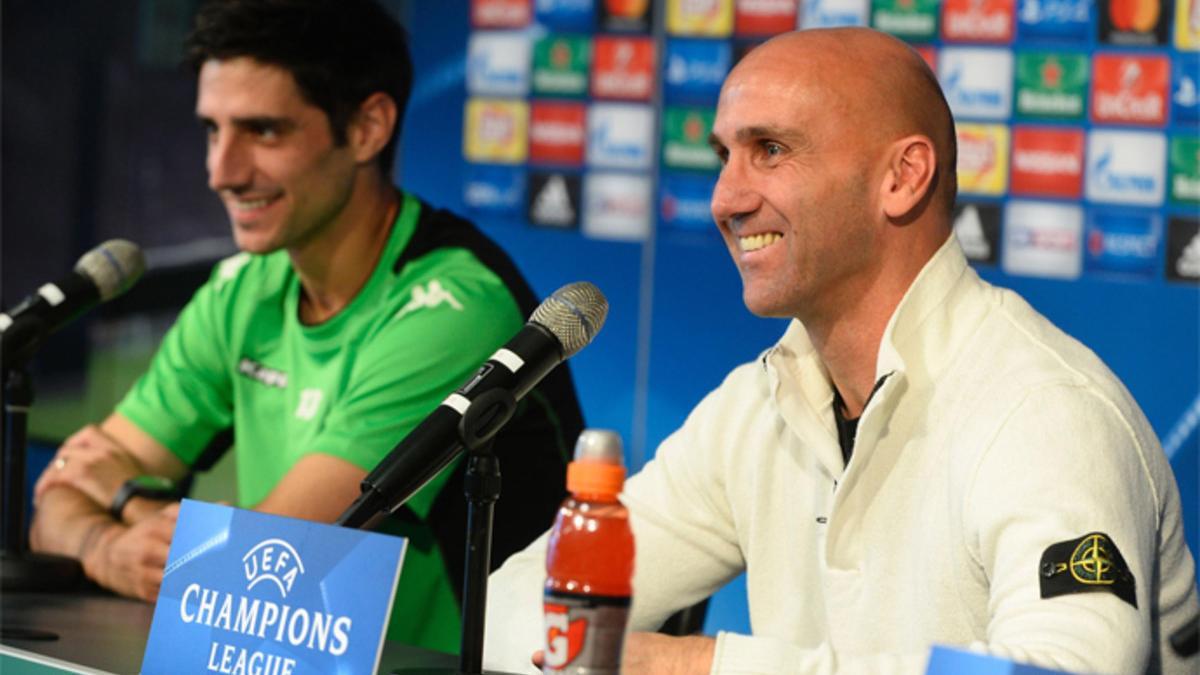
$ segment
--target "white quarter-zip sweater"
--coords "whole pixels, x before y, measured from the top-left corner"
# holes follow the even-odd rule
[[[1171,469],[1150,426],[1125,388],[1091,351],[1053,326],[1015,294],[980,281],[952,236],[926,266],[891,317],[878,353],[876,379],[886,378],[860,418],[853,456],[844,467],[834,423],[832,385],[802,325],[794,321],[778,344],[736,370],[703,400],[625,490],[638,548],[631,629],[652,630],[674,611],[698,601],[745,570],[753,636],[718,633],[712,673],[922,673],[933,644],[965,646],[999,656],[1073,671],[1127,673],[1196,673],[1198,660],[1179,661],[1165,640],[1199,610],[1193,560],[1184,543],[1178,490]],[[530,670],[530,654],[545,641],[541,610],[545,541],[544,536],[493,574],[489,595],[487,662],[493,668]],[[1099,532],[1115,546],[1135,579],[1136,607],[1099,584],[1074,584],[1094,591],[1041,597],[1043,555],[1050,546]]]

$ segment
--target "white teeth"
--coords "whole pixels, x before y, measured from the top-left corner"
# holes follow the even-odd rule
[[[268,198],[253,200],[237,200],[235,203],[237,209],[242,210],[251,210],[267,206],[272,200]]]
[[[755,235],[744,237],[739,237],[738,241],[740,249],[744,252],[748,252],[758,250],[770,245],[782,238],[782,234],[772,232],[768,233]]]

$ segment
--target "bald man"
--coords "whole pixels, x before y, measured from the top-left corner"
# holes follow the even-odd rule
[[[1016,295],[979,280],[952,236],[955,152],[952,118],[935,79],[917,53],[891,37],[861,28],[781,35],[750,53],[730,74],[721,92],[711,143],[723,166],[712,200],[712,213],[743,279],[745,304],[758,315],[795,319],[777,344],[734,372],[700,404],[625,489],[638,548],[631,630],[645,632],[745,571],[753,635],[675,638],[634,631],[627,639],[623,668],[626,673],[923,673],[931,645],[954,645],[1014,660],[1076,671],[1195,673],[1197,663],[1175,655],[1165,640],[1198,612],[1193,559],[1184,544],[1178,490],[1162,450],[1134,400],[1091,351],[1060,331]],[[493,576],[488,651],[493,667],[530,669],[530,654],[544,644],[540,608],[545,536]]]

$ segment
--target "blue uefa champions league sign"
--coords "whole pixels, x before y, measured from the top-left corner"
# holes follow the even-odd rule
[[[325,525],[200,502],[185,500],[180,511],[142,665],[143,675],[206,673],[262,675],[372,674],[376,670],[406,542],[401,538]]]

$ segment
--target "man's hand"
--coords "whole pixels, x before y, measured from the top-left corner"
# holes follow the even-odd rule
[[[66,440],[36,483],[34,493],[34,503],[38,504],[43,494],[53,487],[64,485],[72,487],[84,494],[106,511],[122,482],[143,472],[142,468],[130,452],[96,425],[88,425]]]
[[[104,529],[95,536],[86,538],[80,555],[86,575],[101,585],[121,594],[153,602],[158,595],[180,504],[175,503],[162,509],[155,515],[128,527],[117,524],[100,524]]]
[[[625,637],[621,671],[622,675],[705,675],[710,672],[715,648],[715,639],[704,636],[673,637],[656,633],[642,632],[632,632]],[[544,665],[544,651],[538,650],[532,655],[532,664],[539,669]]]

